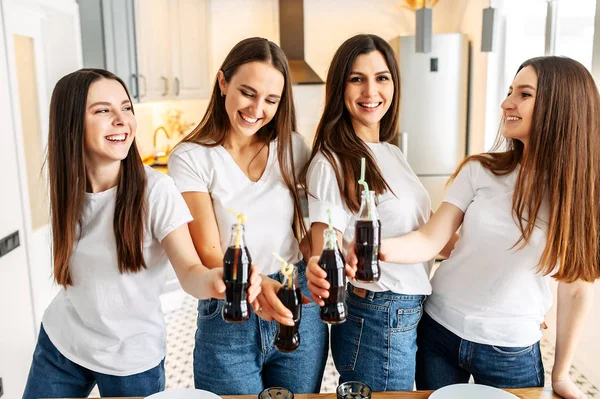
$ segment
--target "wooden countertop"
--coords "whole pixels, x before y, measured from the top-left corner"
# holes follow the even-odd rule
[[[558,395],[554,394],[551,388],[526,388],[524,389],[507,389],[507,391],[515,395],[521,399],[561,399]],[[372,394],[372,399],[427,399],[434,391],[413,391],[411,392],[376,392]],[[320,394],[296,394],[293,399],[337,399],[336,394],[334,393],[324,393]],[[223,399],[256,399],[257,395],[234,395],[232,396],[222,396]],[[116,399],[144,399],[141,397],[137,397],[135,398],[113,398]]]

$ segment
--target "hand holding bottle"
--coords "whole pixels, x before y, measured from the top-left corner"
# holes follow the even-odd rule
[[[289,309],[284,306],[277,296],[278,291],[280,290],[282,285],[277,281],[266,276],[262,276],[261,291],[257,298],[258,309],[255,305],[256,312],[258,316],[267,321],[271,321],[275,320],[282,324],[292,326],[294,325],[293,315]],[[306,303],[303,297],[303,303]]]
[[[357,270],[358,260],[356,253],[354,240],[349,246],[348,251],[346,255],[346,270],[353,270],[354,272]],[[379,260],[383,262],[387,262],[387,249],[389,244],[389,239],[382,239],[380,247],[378,256]]]
[[[237,223],[232,226],[232,230],[230,244],[225,253],[223,260],[223,281],[226,287],[225,294],[225,301],[222,310],[222,317],[226,322],[235,323],[241,323],[247,321],[251,316],[250,304],[253,300],[248,297],[248,291],[250,283],[250,273],[252,260],[245,242],[245,225],[246,219],[244,214],[237,214],[230,210],[237,217]]]
[[[277,294],[278,298],[287,309],[291,312],[294,323],[292,326],[279,323],[274,339],[274,345],[280,352],[294,352],[300,346],[300,340],[299,327],[302,316],[302,300],[303,296],[298,283],[298,275],[296,267],[292,264],[289,264],[277,254],[273,253],[282,263],[281,273],[283,274],[283,282]]]
[[[213,268],[206,271],[204,280],[208,287],[208,293],[207,297],[219,299],[225,299],[225,294],[226,286],[223,280],[223,268]],[[261,291],[262,278],[252,265],[249,281],[249,285],[247,290],[248,302],[255,302],[257,297]]]
[[[311,294],[311,299],[320,306],[324,306],[323,298],[328,298],[330,285],[327,279],[327,272],[320,267],[319,262],[320,256],[314,256],[309,259],[307,266],[307,272],[306,272],[308,283],[308,288]],[[357,259],[354,253],[354,262],[352,265],[348,260],[345,266],[345,274],[348,279],[354,280],[357,268]],[[353,247],[352,252],[354,252]]]

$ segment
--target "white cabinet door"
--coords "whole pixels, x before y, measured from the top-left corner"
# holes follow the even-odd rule
[[[172,37],[172,87],[171,94],[174,99],[208,98],[209,83],[208,78],[208,23],[207,0],[175,0],[172,5],[170,18]]]
[[[136,12],[136,35],[139,81],[140,102],[165,100],[169,98],[171,86],[170,71],[171,45],[169,23],[169,10],[172,5],[168,0],[137,0],[135,4]]]

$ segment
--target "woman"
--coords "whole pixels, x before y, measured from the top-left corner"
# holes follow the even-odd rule
[[[323,248],[323,231],[327,226],[329,209],[332,216],[332,224],[345,248],[353,240],[355,223],[360,203],[361,187],[357,182],[360,177],[361,158],[366,158],[366,181],[377,196],[379,217],[383,237],[390,237],[412,231],[425,224],[431,212],[429,196],[397,147],[391,144],[396,138],[400,98],[400,77],[395,55],[387,42],[375,35],[357,35],[344,42],[335,54],[327,76],[324,113],[318,126],[310,163],[306,175],[311,226],[312,254],[308,267],[309,286],[314,300],[321,305],[329,293],[324,271],[318,266],[318,256]],[[415,369],[416,327],[421,317],[423,300],[431,291],[429,280],[430,260],[422,260],[403,267],[381,262],[381,276],[378,282],[368,283],[353,281],[347,286],[348,318],[343,324],[332,326],[331,346],[333,358],[342,381],[359,380],[367,383],[375,391],[413,390]]]
[[[417,385],[418,389],[435,389],[449,384],[467,382],[472,375],[475,382],[505,388],[544,386],[544,372],[539,344],[545,315],[552,303],[552,295],[548,287],[549,275],[558,280],[558,306],[556,352],[552,378],[553,391],[566,398],[585,398],[583,394],[568,377],[576,342],[591,304],[593,281],[600,276],[598,234],[600,214],[598,203],[600,138],[600,97],[592,76],[580,63],[564,57],[541,57],[528,60],[521,65],[502,105],[503,117],[496,149],[502,151],[471,156],[459,167],[444,202],[425,226],[402,237],[384,240],[381,254],[388,262],[409,263],[430,258],[461,225],[460,238],[449,259],[443,262],[432,281],[433,292],[426,304],[426,313],[418,330]],[[352,254],[347,261],[356,264],[356,257]]]
[[[238,43],[226,57],[218,73],[207,111],[202,121],[170,155],[169,170],[194,216],[191,226],[192,237],[202,262],[209,267],[220,267],[229,242],[230,228],[236,219],[227,208],[246,215],[246,243],[253,262],[263,277],[258,314],[262,319],[253,314],[248,322],[230,325],[218,317],[224,301],[199,300],[194,362],[195,386],[221,395],[242,394],[257,394],[266,387],[283,386],[297,393],[319,393],[327,352],[327,327],[319,321],[319,308],[313,303],[304,305],[300,327],[301,345],[294,353],[281,353],[274,348],[273,341],[277,326],[274,319],[283,324],[294,325],[291,314],[275,295],[281,286],[280,262],[271,255],[277,251],[287,262],[297,264],[300,286],[306,291],[305,267],[298,243],[304,230],[296,173],[303,167],[309,155],[308,147],[299,134],[293,133],[295,119],[288,63],[281,49],[267,39],[251,38]]]
[[[97,69],[82,69],[63,77],[56,85],[51,99],[48,156],[54,265],[54,279],[62,288],[45,312],[25,392],[23,398],[56,397],[86,397],[97,383],[102,396],[146,396],[165,389],[164,359],[166,352],[166,334],[159,296],[165,284],[165,274],[170,260],[184,289],[196,298],[221,297],[225,287],[222,281],[222,270],[210,270],[202,265],[194,249],[187,225],[191,217],[184,201],[170,178],[143,165],[135,144],[136,124],[130,97],[122,80],[108,71]],[[260,278],[254,275],[250,296],[254,298],[259,290]]]

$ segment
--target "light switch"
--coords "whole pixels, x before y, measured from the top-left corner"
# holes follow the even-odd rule
[[[19,246],[20,244],[19,232],[17,231],[5,237],[0,240],[0,257],[5,255]]]

